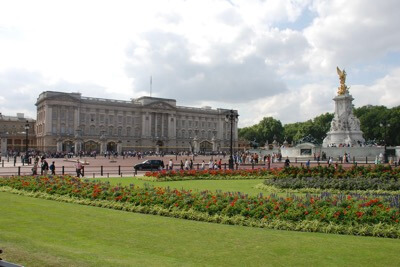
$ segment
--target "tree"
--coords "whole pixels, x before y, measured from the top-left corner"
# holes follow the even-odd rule
[[[259,123],[252,126],[246,127],[239,129],[239,137],[251,141],[256,140],[260,145],[264,145],[267,140],[271,143],[274,139],[274,135],[279,143],[283,141],[283,127],[280,121],[275,119],[271,117],[264,117]]]
[[[268,140],[269,144],[270,143],[274,140],[274,136],[278,142],[283,142],[283,127],[281,122],[271,117],[264,117],[259,123],[257,126],[258,131],[259,135],[259,143],[263,144]]]
[[[334,115],[333,113],[326,113],[318,116],[311,120],[287,124],[283,126],[280,121],[270,117],[263,118],[259,123],[252,126],[239,129],[239,136],[252,142],[255,138],[261,145],[267,141],[272,142],[275,135],[277,137],[277,141],[282,143],[284,138],[289,142],[296,141],[308,135],[314,137],[317,141],[321,143],[330,129],[330,124]],[[394,107],[389,109],[384,106],[374,106],[368,105],[354,109],[355,116],[359,118],[365,140],[377,140],[383,143],[384,137],[384,128],[379,125],[382,123],[391,125],[387,129],[387,145],[400,145],[400,106]]]

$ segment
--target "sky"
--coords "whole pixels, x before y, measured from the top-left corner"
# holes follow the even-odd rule
[[[83,96],[127,100],[149,95],[152,76],[152,96],[177,99],[177,105],[237,109],[239,113],[239,127],[251,126],[268,116],[281,120],[283,124],[311,119],[320,114],[334,111],[334,99],[339,83],[336,67],[346,70],[348,84],[356,107],[371,104],[391,107],[400,105],[400,7],[399,0],[314,0],[200,0],[167,0],[61,1],[40,1],[0,0],[0,113],[15,116],[17,112],[36,119],[36,99],[42,91],[80,92]]]

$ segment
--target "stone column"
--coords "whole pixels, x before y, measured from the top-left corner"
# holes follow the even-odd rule
[[[7,153],[7,139],[4,135],[2,138],[1,136],[0,151],[2,156],[5,156]]]
[[[163,113],[161,113],[161,137],[164,137],[164,117],[165,117]]]
[[[213,137],[211,141],[212,145],[212,149],[213,151],[217,151],[217,144],[215,138]]]
[[[75,154],[78,154],[81,150],[82,152],[82,139],[76,139],[74,144]]]
[[[62,140],[61,139],[57,139],[57,146],[56,144],[57,148],[57,152],[62,152]]]
[[[122,153],[122,143],[123,142],[119,141],[117,143],[117,151],[119,155]]]
[[[52,113],[52,107],[48,106],[46,106],[45,109],[45,126],[44,133],[45,135],[50,134],[51,136],[51,131]]]
[[[176,137],[176,116],[173,114],[169,114],[168,119],[168,126],[169,124],[168,131],[168,138],[173,139],[177,138]],[[173,119],[173,121],[170,120]]]
[[[192,152],[197,153],[198,153],[200,149],[199,147],[199,143],[197,139],[197,136],[195,136],[193,140],[193,147],[194,151]]]
[[[100,144],[100,153],[104,154],[106,151],[107,143],[105,141],[101,141]]]
[[[141,136],[144,137],[148,136],[147,135],[146,126],[147,122],[146,117],[148,116],[147,114],[143,112],[142,117],[142,132]]]

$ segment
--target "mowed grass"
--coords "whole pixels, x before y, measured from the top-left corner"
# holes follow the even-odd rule
[[[220,190],[224,192],[240,192],[245,193],[251,195],[257,195],[260,193],[267,193],[264,191],[259,189],[253,188],[258,184],[263,183],[264,179],[254,179],[232,180],[198,180],[176,181],[157,182],[153,181],[146,181],[140,180],[136,178],[106,178],[97,180],[104,181],[109,181],[111,184],[116,185],[120,184],[126,186],[133,184],[136,186],[144,186],[146,183],[150,185],[164,187],[169,187],[173,189],[181,189],[197,191],[201,191],[208,190],[213,192],[217,190]]]
[[[147,215],[33,198],[4,193],[0,193],[0,245],[4,251],[2,259],[28,266],[400,266],[400,259],[398,252],[400,248],[400,240],[390,239],[282,231],[207,223],[151,215]]]

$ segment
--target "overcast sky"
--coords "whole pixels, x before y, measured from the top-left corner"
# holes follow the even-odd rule
[[[333,101],[339,82],[335,67],[346,68],[348,85],[356,106],[369,105],[400,106],[400,4],[398,0],[329,0],[325,1],[297,0],[256,0],[138,1],[30,1],[7,0],[0,2],[0,113],[11,115],[21,112],[31,117],[36,118],[35,100],[42,91],[51,90],[67,92],[80,92],[85,96],[127,100],[149,94],[150,80],[152,75],[153,96],[177,99],[177,105],[239,109],[241,127],[256,123],[265,116],[272,116],[286,123],[308,120],[324,112],[333,112]]]

